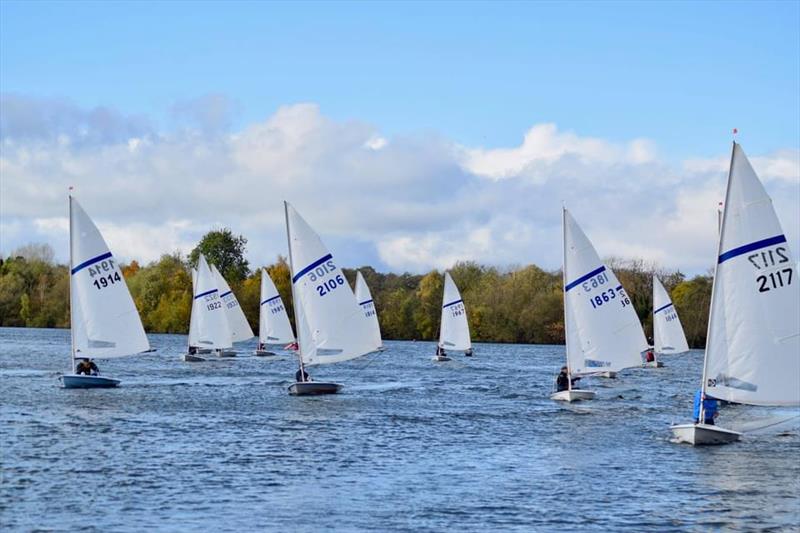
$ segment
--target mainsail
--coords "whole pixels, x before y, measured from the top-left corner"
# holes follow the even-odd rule
[[[261,269],[260,309],[259,332],[259,342],[263,345],[285,345],[296,341],[283,301],[266,269]]]
[[[285,204],[295,311],[298,332],[299,354],[305,365],[326,364],[357,358],[380,348],[349,285],[334,258],[314,231],[291,205]]]
[[[471,349],[471,341],[466,310],[459,291],[448,272],[445,272],[444,281],[443,301],[442,306],[439,346],[447,350],[465,351]]]
[[[220,297],[217,281],[204,256],[200,254],[197,267],[197,282],[195,288],[193,310],[197,312],[197,346],[212,349],[226,349],[232,347],[232,337],[224,305]]]
[[[676,310],[667,292],[656,275],[653,275],[653,313],[654,347],[656,353],[663,354],[674,354],[686,352],[689,348],[684,332]]]
[[[800,405],[800,288],[796,264],[770,199],[740,146],[734,142],[729,174],[712,295],[704,370],[703,389],[708,395],[718,399],[756,405]]]
[[[382,347],[382,342],[380,328],[377,313],[371,293],[360,271],[356,271],[355,296],[358,303],[362,308],[365,318],[370,325],[374,337],[373,342]]]
[[[139,315],[118,265],[98,229],[76,200],[70,196],[70,254],[71,324],[73,344],[73,358],[114,358],[147,351],[150,347]]]
[[[219,296],[223,303],[228,321],[231,334],[232,342],[239,342],[253,338],[254,334],[250,325],[235,295],[227,282],[213,263],[210,267],[215,278],[217,286],[220,292]]]
[[[648,347],[640,322],[629,297],[613,272],[603,264],[591,243],[569,212],[564,208],[563,213],[564,237],[564,284],[567,360],[570,374],[577,375],[614,371],[642,365],[641,353]]]

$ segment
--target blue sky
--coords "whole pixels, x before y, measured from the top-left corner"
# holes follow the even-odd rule
[[[653,139],[673,156],[716,154],[732,126],[751,136],[751,151],[800,144],[800,124],[786,118],[800,115],[798,49],[800,42],[800,2],[611,3],[336,3],[206,2],[147,3],[2,2],[0,64],[3,90],[31,95],[68,98],[83,106],[103,105],[160,118],[168,126],[168,111],[174,102],[210,93],[223,93],[238,102],[237,125],[269,116],[280,104],[310,101],[318,103],[326,114],[340,120],[355,118],[380,125],[388,134],[432,130],[462,143],[499,146],[517,142],[532,123],[553,122],[588,135],[620,140],[635,135]]]
[[[86,207],[116,240],[123,256],[150,259],[173,249],[187,250],[208,227],[226,225],[249,236],[251,260],[259,265],[283,250],[280,201],[287,198],[342,251],[350,265],[369,263],[391,270],[442,268],[458,259],[559,268],[560,204],[566,201],[604,256],[640,257],[689,272],[703,272],[713,251],[713,224],[704,219],[721,197],[733,126],[771,194],[792,242],[800,240],[800,4],[800,2],[546,2],[492,3],[54,2],[14,2],[0,1],[0,76],[2,143],[0,158],[0,254],[28,241],[48,241],[64,256],[64,186],[76,184]],[[214,209],[189,211],[175,206],[207,200],[213,190]],[[352,210],[382,221],[349,217]]]

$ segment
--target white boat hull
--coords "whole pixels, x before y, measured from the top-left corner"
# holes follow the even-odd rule
[[[660,368],[664,367],[664,366],[663,362],[659,361],[650,361],[652,362],[647,362],[643,363],[643,367],[646,368]]]
[[[551,395],[551,399],[557,401],[564,401],[569,402],[591,400],[595,398],[596,394],[594,391],[575,389],[569,390],[556,392]]]
[[[188,354],[183,354],[182,359],[185,362],[204,362],[207,360],[206,359],[193,354],[190,354],[186,353]]]
[[[447,356],[437,355],[432,358],[432,361],[437,362],[444,362],[453,360],[451,358]]]
[[[308,381],[306,382],[296,382],[288,388],[290,395],[300,396],[307,395],[318,395],[335,394],[339,392],[342,386],[336,383]]]
[[[613,371],[609,371],[605,372],[602,372],[596,375],[599,377],[614,379],[618,378],[617,377],[617,372]]]
[[[709,445],[726,444],[740,440],[741,433],[712,425],[700,424],[682,424],[680,425],[674,425],[670,428],[676,441],[693,445]]]
[[[74,374],[72,375],[62,375],[60,378],[64,388],[70,389],[103,388],[112,388],[118,386],[121,380],[98,376],[78,375]]]

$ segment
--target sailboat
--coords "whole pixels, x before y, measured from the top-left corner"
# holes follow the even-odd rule
[[[588,400],[595,397],[594,391],[572,388],[572,378],[577,377],[595,375],[605,372],[617,372],[623,369],[641,366],[641,354],[648,348],[640,322],[629,297],[611,269],[602,263],[594,247],[565,207],[563,213],[564,263],[563,274],[567,375],[570,388],[552,394],[550,399],[564,401]]]
[[[232,343],[248,340],[255,336],[249,323],[235,295],[226,281],[215,265],[211,264],[210,267],[220,293],[220,298],[223,304],[228,322]],[[236,356],[235,352],[231,350],[219,352],[223,356]]]
[[[261,269],[260,305],[259,328],[259,343],[254,354],[260,356],[271,356],[276,354],[267,349],[271,346],[284,346],[295,342],[295,336],[290,323],[285,306],[277,289],[265,268]]]
[[[184,361],[195,362],[205,360],[195,354],[202,353],[210,353],[221,356],[227,354],[232,346],[232,336],[224,304],[222,300],[215,276],[211,270],[204,256],[200,253],[198,261],[193,292],[192,316],[190,320],[189,353],[184,355]]]
[[[98,375],[80,375],[76,373],[76,359],[104,359],[121,357],[149,351],[150,347],[139,315],[118,265],[98,229],[77,201],[70,194],[69,199],[70,221],[70,307],[71,329],[71,369],[61,377],[64,388],[103,388],[116,387],[120,380]]]
[[[796,265],[771,201],[740,146],[734,142],[732,152],[712,290],[709,321],[700,393],[706,398],[753,405],[772,406],[800,406],[800,287]],[[675,425],[670,428],[676,440],[694,445],[730,443],[739,439],[742,433],[703,423],[705,418],[702,406],[698,423]]]
[[[437,352],[433,360],[439,362],[451,360],[446,354],[446,350],[455,351],[463,351],[468,357],[472,355],[471,339],[465,306],[458,289],[449,273],[445,271],[443,298],[441,316],[439,340],[437,346]]]
[[[377,344],[382,351],[383,346],[377,313],[370,290],[360,271],[357,271],[356,275],[355,290],[355,296],[358,303],[362,308],[365,318],[370,325],[373,335],[373,342]]]
[[[654,361],[644,363],[645,366],[654,367],[662,367],[663,363],[658,359],[661,354],[677,354],[687,352],[689,349],[685,334],[676,310],[667,292],[658,277],[654,274],[653,279],[653,320],[654,342]]]
[[[305,366],[328,364],[354,359],[375,351],[380,347],[350,287],[332,255],[314,231],[291,205],[285,202],[285,211],[295,317],[298,335],[299,380],[288,387],[291,395],[335,394],[342,388],[339,383],[310,381],[306,377]]]

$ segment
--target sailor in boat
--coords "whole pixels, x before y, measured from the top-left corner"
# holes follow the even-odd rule
[[[196,346],[189,346],[188,351],[189,354],[192,355],[196,355],[198,351]]]
[[[464,355],[467,356],[471,356],[473,355],[473,351],[471,347],[466,350]]]
[[[76,369],[76,374],[80,375],[84,374],[88,376],[90,375],[94,376],[99,374],[99,369],[95,363],[90,359],[84,358],[77,364]]]
[[[571,388],[570,386],[574,387],[577,381],[581,379],[580,377],[576,377],[572,379],[570,384],[567,367],[565,366],[561,368],[561,370],[556,381],[557,392],[568,390]]]
[[[295,378],[296,382],[308,382],[312,381],[308,373],[303,367],[299,368],[295,375]]]
[[[436,354],[437,357],[443,357],[447,355],[443,347],[437,345],[437,349]]]
[[[650,363],[655,361],[655,357],[654,352],[652,349],[648,349],[645,354],[645,359],[646,363]]]
[[[715,425],[714,420],[718,415],[718,401],[712,398],[704,397],[702,391],[698,390],[694,398],[693,415],[695,424],[700,423],[701,402],[704,415],[704,419],[703,423],[707,425]]]

